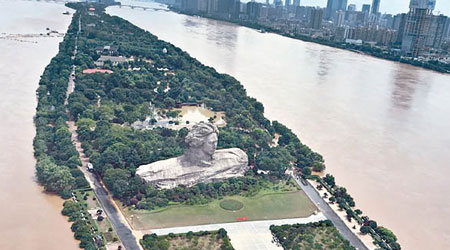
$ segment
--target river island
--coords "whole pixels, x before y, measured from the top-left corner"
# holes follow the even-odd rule
[[[326,189],[328,193],[323,199],[345,211],[349,221],[357,221],[361,234],[370,234],[381,249],[401,249],[394,234],[355,208],[355,202],[343,187],[337,186],[333,176],[317,177],[311,173],[325,170],[324,159],[302,143],[290,129],[280,123],[265,118],[263,105],[247,95],[242,85],[231,76],[217,73],[213,68],[203,65],[185,52],[124,20],[104,13],[105,5],[72,3],[67,6],[77,9],[59,52],[44,72],[37,92],[39,101],[35,120],[37,133],[34,143],[38,178],[47,191],[56,193],[69,200],[65,202],[63,212],[73,223],[72,228],[83,249],[101,249],[122,244],[128,249],[175,249],[181,245],[192,247],[191,239],[200,244],[219,246],[223,249],[233,249],[233,244],[239,240],[222,228],[207,230],[162,233],[166,229],[203,225],[222,225],[226,223],[252,223],[281,220],[301,218],[294,223],[270,227],[276,244],[288,249],[311,244],[296,236],[305,234],[326,249],[355,249],[351,245],[362,244],[357,237],[354,241],[336,230],[351,230],[332,223],[339,218],[326,218],[311,200],[311,194],[302,186],[312,186],[308,179],[318,182],[312,187],[318,190]],[[193,183],[164,189],[145,181],[136,174],[139,166],[182,156],[188,149],[189,136],[203,121],[183,120],[177,109],[185,106],[209,110],[213,115],[205,118],[207,122],[216,124],[220,131],[215,142],[220,150],[231,148],[242,150],[248,159],[238,161],[247,165],[239,169],[239,175],[223,178],[210,182]],[[136,230],[146,233],[141,239],[134,239]],[[145,126],[136,126],[136,122],[146,122]],[[293,240],[286,243],[285,233]]]

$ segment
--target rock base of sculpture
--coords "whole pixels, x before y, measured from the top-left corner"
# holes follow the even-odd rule
[[[191,164],[185,160],[185,155],[178,157],[156,162],[146,165],[140,166],[137,170],[135,174],[147,182],[154,184],[161,188],[168,189],[173,188],[179,185],[192,186],[198,183],[205,183],[222,180],[233,177],[238,177],[243,176],[248,169],[248,159],[246,153],[240,149],[236,148],[216,150],[212,156],[212,160],[207,162],[203,162],[200,164]]]

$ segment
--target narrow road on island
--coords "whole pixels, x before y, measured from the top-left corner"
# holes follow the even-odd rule
[[[87,166],[90,161],[88,157],[84,154],[84,151],[78,138],[76,123],[71,116],[67,106],[68,104],[68,98],[75,88],[75,65],[72,65],[72,71],[69,80],[65,101],[66,111],[71,119],[67,122],[71,135],[71,139],[79,154],[82,164],[79,168],[83,173],[86,179],[89,183],[98,201],[123,245],[126,250],[142,250],[142,248],[138,242],[130,226],[101,181],[94,174],[87,170]],[[79,27],[75,41],[75,45],[73,61],[78,51],[78,38],[81,31],[81,16],[78,22]]]
[[[326,201],[324,201],[311,184],[308,183],[307,185],[303,184],[295,175],[291,174],[291,175],[296,182],[313,202],[317,205],[320,210],[326,217],[326,218],[330,220],[342,235],[346,239],[350,242],[350,244],[358,250],[369,250],[363,243],[347,226],[342,220],[329,205]]]

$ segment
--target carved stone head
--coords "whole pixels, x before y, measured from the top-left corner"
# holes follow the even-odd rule
[[[218,137],[219,132],[216,126],[215,127],[213,124],[201,122],[192,127],[185,139],[185,142],[189,148],[185,154],[189,159],[197,161],[210,161],[217,147]]]

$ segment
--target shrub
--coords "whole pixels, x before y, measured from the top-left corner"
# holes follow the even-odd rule
[[[231,199],[227,199],[220,202],[220,207],[226,210],[232,211],[236,211],[241,209],[245,206],[244,205],[242,202],[235,200]]]

